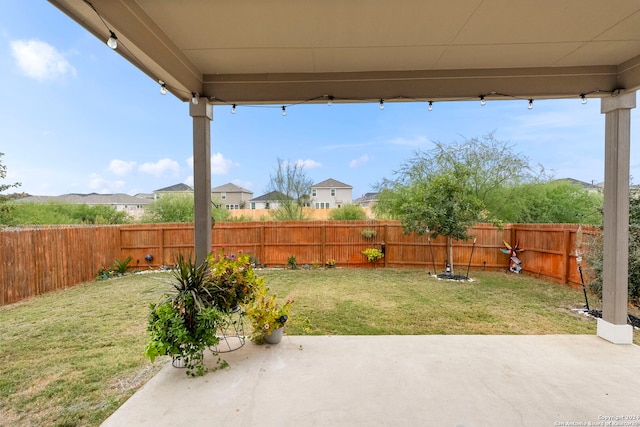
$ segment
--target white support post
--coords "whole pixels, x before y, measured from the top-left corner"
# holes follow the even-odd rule
[[[213,106],[201,98],[198,104],[189,103],[190,109],[190,114],[193,118],[193,156],[194,178],[194,244],[195,258],[197,264],[203,263],[211,250],[212,236],[211,201],[211,170],[210,123],[213,119]]]
[[[601,113],[605,115],[605,162],[603,264],[603,304],[602,319],[598,319],[597,335],[615,344],[631,344],[633,339],[633,327],[627,324],[628,284],[629,206],[630,150],[630,110],[636,106],[636,94],[634,91],[601,99]]]

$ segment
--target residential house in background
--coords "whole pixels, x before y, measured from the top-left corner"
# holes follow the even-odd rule
[[[597,184],[593,182],[591,183],[586,182],[571,178],[562,178],[560,179],[553,180],[550,182],[567,182],[571,184],[579,186],[586,190],[590,193],[602,193],[604,188],[604,183],[599,183]]]
[[[370,193],[366,193],[361,197],[354,200],[353,203],[354,204],[358,205],[364,208],[371,208],[377,201],[378,197],[378,193],[376,192],[368,192]]]
[[[311,186],[311,207],[318,209],[322,209],[339,208],[345,205],[352,203],[352,193],[353,187],[349,185],[331,178]]]
[[[162,196],[171,195],[188,194],[192,196],[194,192],[193,188],[185,184],[181,183],[177,184],[171,186],[156,190],[155,189],[153,193],[156,200]]]
[[[228,183],[211,189],[212,200],[216,203],[221,202],[222,206],[229,210],[240,209],[244,209],[249,201],[253,198],[253,193],[250,191],[241,187],[231,183]]]
[[[258,197],[254,198],[249,201],[249,209],[277,209],[280,205],[281,201],[288,199],[293,199],[278,191],[273,191]]]
[[[145,207],[153,202],[152,199],[133,196],[121,193],[113,194],[96,194],[98,193],[82,194],[73,193],[57,196],[33,196],[31,195],[15,200],[19,203],[45,203],[52,202],[66,204],[84,204],[90,206],[104,205],[113,207],[117,211],[126,213],[134,219],[138,219],[143,215]]]

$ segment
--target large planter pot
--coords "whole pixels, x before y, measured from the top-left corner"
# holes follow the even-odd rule
[[[280,328],[273,330],[271,334],[265,334],[264,339],[265,337],[265,342],[269,344],[278,344],[281,340],[283,336],[283,331],[284,327],[280,327]]]

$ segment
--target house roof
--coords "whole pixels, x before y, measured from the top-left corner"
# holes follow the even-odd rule
[[[188,191],[193,192],[193,188],[183,183],[179,183],[174,185],[156,190],[153,191],[156,192],[184,192]]]
[[[153,202],[153,200],[128,195],[123,193],[111,194],[98,194],[96,193],[84,194],[71,193],[58,196],[28,196],[17,200],[18,202],[31,203],[40,203],[53,202],[75,204],[100,205],[116,205],[139,204],[149,204]]]
[[[584,188],[592,188],[597,187],[597,185],[583,181],[571,178],[563,178],[559,179],[556,179],[551,182],[568,182],[575,185],[578,185]]]
[[[279,191],[272,191],[261,196],[254,198],[249,201],[254,202],[262,202],[279,201],[289,199],[289,200],[293,200],[293,198]]]
[[[111,30],[117,35],[119,46],[115,51],[157,82],[162,79],[170,93],[187,102],[195,92],[215,104],[239,104],[325,102],[331,97],[337,102],[391,100],[414,101],[467,100],[483,96],[487,99],[532,99],[570,97],[605,97],[621,88],[632,90],[640,87],[640,1],[565,0],[508,1],[502,0],[397,0],[392,2],[363,0],[306,2],[290,0],[245,2],[186,0],[176,1],[130,0],[48,0],[101,40],[107,41]]]
[[[239,186],[232,183],[228,183],[211,189],[211,192],[214,193],[222,192],[235,193],[241,192],[242,193],[247,193],[252,194],[252,191],[243,188]]]
[[[353,188],[353,187],[349,185],[336,180],[331,178],[316,184],[312,185],[311,188]]]
[[[356,203],[367,201],[373,201],[377,200],[378,196],[378,193],[376,192],[369,192],[367,193],[366,193],[361,197],[353,201]]]

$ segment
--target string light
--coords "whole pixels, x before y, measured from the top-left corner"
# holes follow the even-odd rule
[[[106,43],[110,48],[115,50],[117,47],[118,46],[117,37],[114,32],[110,30],[110,36]]]
[[[162,95],[166,95],[167,91],[166,83],[162,80],[158,80],[159,84],[161,85],[160,92]]]
[[[517,100],[528,100],[528,110],[533,109],[534,98],[526,98],[492,91],[485,95],[479,95],[476,97],[462,98],[458,97],[449,99],[440,99],[437,101],[471,101],[474,99],[479,99],[482,106],[486,105],[487,100],[486,96],[510,98]],[[331,95],[322,95],[317,97],[311,98],[294,103],[288,107],[295,106],[326,101],[328,106],[332,106],[336,98]],[[408,101],[425,102],[429,105],[427,108],[429,112],[433,111],[433,100],[414,98],[402,96],[395,96],[387,99]],[[233,115],[237,111],[238,105],[234,103],[215,97],[210,96],[205,98],[211,102],[217,104],[223,104],[231,106],[231,112]],[[596,93],[609,93],[613,96],[620,90],[608,91],[603,91],[596,89],[591,91],[578,94],[582,104],[586,104],[588,95]],[[286,116],[288,106],[283,105],[279,106],[275,105],[247,105],[242,107],[273,108],[281,108],[282,116]],[[376,98],[339,98],[347,102],[374,102]],[[201,96],[196,92],[191,92],[192,97],[191,100],[194,104],[198,103]],[[378,101],[380,110],[384,110],[385,106],[385,99],[379,97]],[[158,80],[161,86],[161,93],[164,93],[163,89],[168,89],[164,81]],[[559,99],[567,98],[571,98],[575,99],[575,95],[573,96],[560,97]],[[173,87],[172,90],[180,91]]]

